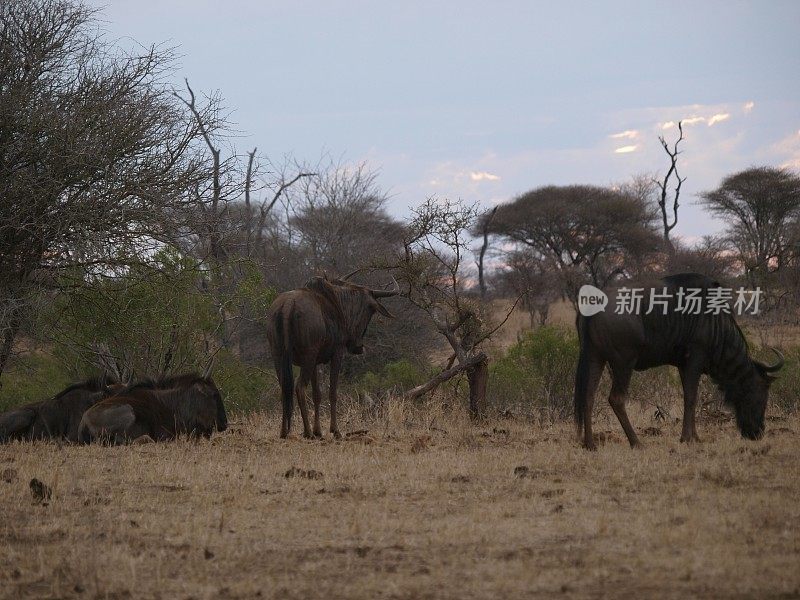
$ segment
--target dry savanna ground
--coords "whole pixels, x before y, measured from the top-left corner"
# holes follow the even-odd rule
[[[0,447],[0,596],[14,598],[472,598],[565,597],[798,597],[800,593],[800,418],[772,418],[764,441],[742,441],[731,422],[701,421],[702,444],[679,444],[679,424],[654,422],[645,412],[636,417],[646,448],[630,451],[616,423],[601,416],[597,425],[605,442],[595,454],[579,449],[569,424],[549,426],[509,419],[473,425],[462,415],[434,411],[413,413],[399,405],[368,421],[345,417],[346,429],[370,429],[341,441],[278,440],[276,418],[258,415],[233,423],[230,430],[207,441],[108,447],[59,446],[53,443],[17,443]]]

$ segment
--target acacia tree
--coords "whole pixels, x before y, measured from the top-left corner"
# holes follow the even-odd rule
[[[172,67],[171,53],[152,47],[134,55],[104,41],[92,11],[76,0],[30,0],[0,3],[0,187],[0,331],[0,374],[8,361],[16,335],[31,313],[31,303],[44,285],[61,286],[64,272],[106,272],[148,254],[148,242],[159,238],[165,211],[181,206],[186,188],[207,176],[204,162],[196,157],[192,147],[202,133],[189,112],[172,95],[164,77]]]
[[[516,301],[500,324],[491,325],[480,301],[469,294],[470,286],[464,268],[469,255],[469,230],[475,225],[477,214],[475,208],[458,203],[429,199],[414,211],[403,246],[403,253],[395,265],[401,282],[407,286],[407,298],[429,317],[437,332],[445,338],[452,351],[446,366],[429,381],[408,391],[407,397],[417,398],[431,391],[444,382],[466,371],[469,385],[469,413],[474,417],[485,415],[485,399],[488,376],[488,357],[481,345],[505,323],[516,305]]]
[[[701,194],[701,202],[713,215],[720,218],[727,224],[726,237],[744,268],[751,286],[769,286],[770,275],[781,271],[791,263],[795,242],[794,225],[800,216],[800,177],[786,170],[769,167],[754,167],[726,177],[717,189]]]
[[[535,189],[520,196],[511,202],[500,206],[489,226],[490,232],[523,248],[528,248],[542,259],[550,262],[560,275],[562,289],[569,298],[574,298],[582,282],[587,278],[597,287],[603,287],[617,275],[634,273],[642,269],[646,261],[658,247],[658,237],[655,231],[652,210],[642,198],[622,190],[581,185],[563,186],[549,186]]]

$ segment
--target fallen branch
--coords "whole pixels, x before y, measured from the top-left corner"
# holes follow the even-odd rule
[[[408,399],[416,399],[433,390],[441,384],[452,378],[459,373],[487,360],[487,356],[484,352],[480,352],[463,362],[442,371],[426,383],[411,389],[405,394]]]

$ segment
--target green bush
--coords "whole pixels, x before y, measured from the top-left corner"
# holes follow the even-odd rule
[[[273,370],[245,364],[240,359],[229,352],[222,350],[216,355],[212,376],[219,389],[226,407],[230,414],[244,414],[264,409],[275,410],[279,407],[279,397],[280,391]]]
[[[555,420],[571,415],[575,368],[579,352],[578,338],[573,330],[555,326],[546,326],[527,333],[501,357],[490,363],[490,376],[487,399],[490,405],[499,410],[507,408],[522,413],[537,412]]]
[[[368,372],[357,381],[356,387],[372,394],[378,394],[388,392],[404,392],[429,380],[429,373],[419,365],[407,359],[402,359],[385,364],[379,372]]]
[[[34,353],[19,357],[3,372],[0,389],[0,411],[4,411],[16,406],[31,402],[43,400],[54,395],[74,381],[74,379],[62,363],[53,357],[45,354]]]
[[[782,411],[789,412],[793,412],[800,408],[800,346],[796,346],[785,349],[785,365],[777,375],[777,378],[771,386],[770,395],[770,400],[772,404]],[[773,361],[775,358],[769,358],[768,361]]]

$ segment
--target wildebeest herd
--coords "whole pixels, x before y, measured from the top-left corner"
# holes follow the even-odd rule
[[[577,317],[580,351],[575,380],[575,419],[585,448],[595,449],[592,427],[593,399],[603,370],[607,365],[612,379],[609,402],[633,448],[640,443],[625,411],[625,400],[632,372],[669,364],[679,369],[684,398],[684,415],[681,442],[696,441],[695,408],[700,375],[709,375],[722,391],[724,400],[733,410],[742,436],[756,440],[763,435],[768,392],[773,376],[783,365],[783,356],[771,367],[752,359],[743,333],[730,312],[688,314],[670,310],[641,314],[619,314],[611,311]],[[171,440],[180,435],[205,436],[227,429],[227,416],[220,392],[207,373],[145,379],[126,386],[103,376],[70,386],[51,399],[18,407],[0,415],[0,441],[54,439],[84,443],[95,441],[118,444],[143,438],[158,441]],[[282,406],[281,438],[290,433],[294,395],[298,401],[306,437],[321,437],[320,414],[321,395],[317,375],[317,365],[330,363],[330,433],[340,438],[336,417],[338,375],[345,352],[362,354],[364,334],[374,313],[392,316],[378,300],[399,294],[397,282],[391,290],[375,290],[349,282],[347,276],[340,279],[313,277],[303,288],[278,295],[267,315],[268,337],[281,390]],[[683,274],[662,278],[648,287],[668,290],[701,289],[705,298],[719,283],[699,274]],[[315,410],[313,428],[308,417],[304,387],[310,382]],[[293,365],[300,368],[299,379],[294,382]]]
[[[104,377],[93,378],[70,386],[51,399],[18,407],[0,415],[0,441],[52,439],[86,443],[97,441],[117,444],[143,438],[158,441],[170,440],[181,434],[210,437],[214,430],[221,431],[227,429],[227,416],[219,391],[211,378],[191,373],[157,379],[145,379],[126,386]]]

